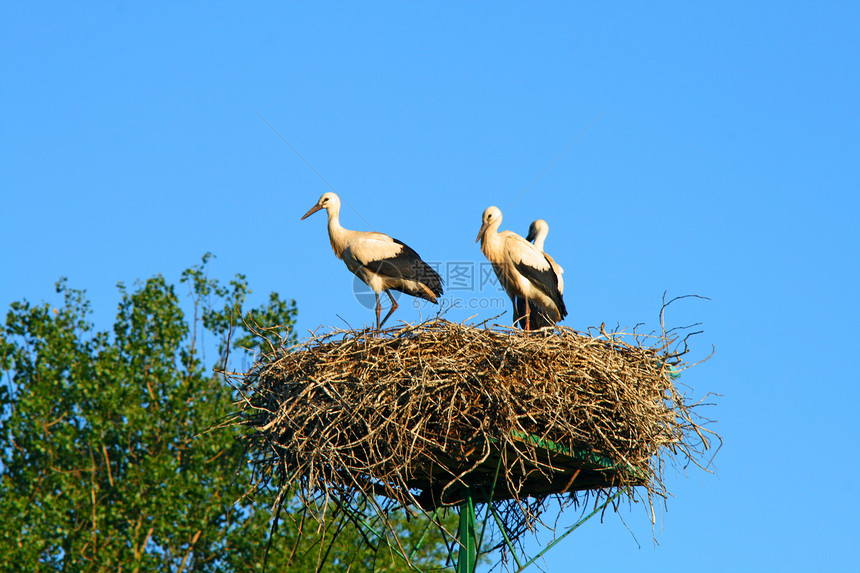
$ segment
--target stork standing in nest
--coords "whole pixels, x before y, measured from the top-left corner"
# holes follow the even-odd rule
[[[340,199],[335,193],[329,192],[322,195],[318,201],[301,219],[303,220],[321,209],[326,209],[328,217],[328,232],[332,248],[336,256],[344,261],[348,269],[370,287],[375,292],[377,331],[399,306],[389,290],[395,290],[435,303],[443,293],[441,277],[409,246],[383,233],[348,230],[339,223]],[[380,321],[381,307],[379,294],[383,291],[388,295],[392,305],[385,318]]]
[[[559,293],[563,295],[564,287],[563,274],[564,270],[549,254],[545,252],[544,246],[549,230],[549,225],[544,219],[537,219],[530,224],[529,230],[526,240],[532,242],[537,249],[542,252],[550,264],[557,278]],[[541,312],[537,312],[531,315],[530,326],[532,330],[541,328],[554,326],[555,321],[545,314]],[[525,301],[521,298],[517,298],[514,303],[516,310],[517,316],[520,317],[516,324],[522,328],[526,328],[525,323]]]
[[[567,313],[559,287],[558,278],[548,258],[539,250],[525,239],[511,231],[498,231],[502,218],[502,213],[496,206],[490,206],[483,212],[481,227],[475,242],[481,241],[482,252],[491,263],[500,282],[514,305],[515,323],[519,320],[516,301],[518,297],[524,300],[525,329],[530,330],[530,307],[534,307],[555,322],[562,320]]]

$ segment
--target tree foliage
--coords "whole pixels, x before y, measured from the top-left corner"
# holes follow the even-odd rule
[[[260,345],[294,339],[295,304],[272,292],[267,303],[255,309],[244,308],[249,290],[245,277],[239,274],[225,286],[207,276],[208,254],[202,264],[184,271],[181,282],[189,286],[192,319],[187,319],[173,287],[159,274],[129,289],[119,284],[121,298],[112,332],[97,331],[89,319],[91,311],[85,292],[70,287],[64,279],[56,283],[62,305],[12,303],[0,336],[0,368],[5,374],[0,390],[0,523],[0,571],[262,571],[270,530],[272,497],[264,489],[248,490],[254,476],[244,461],[239,429],[223,422],[235,408],[234,390],[206,366],[205,349],[216,349],[215,365],[225,366],[228,355],[256,350]],[[357,532],[337,524],[305,524],[298,513],[284,516],[270,546],[269,569],[315,570],[321,562],[352,564],[352,570],[407,570],[405,564],[363,543]],[[436,543],[420,555],[437,563],[446,552]],[[265,338],[251,331],[240,316],[262,326]],[[398,525],[407,537],[419,524],[402,523]]]

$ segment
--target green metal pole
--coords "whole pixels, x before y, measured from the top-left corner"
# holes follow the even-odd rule
[[[458,541],[460,544],[459,554],[456,571],[458,573],[474,573],[476,566],[477,548],[476,518],[474,501],[471,487],[465,489],[465,498],[460,507],[460,515],[458,535]]]

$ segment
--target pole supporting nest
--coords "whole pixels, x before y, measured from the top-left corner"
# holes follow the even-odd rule
[[[458,540],[460,547],[456,570],[457,573],[474,573],[477,561],[478,541],[476,526],[476,511],[472,489],[470,486],[464,490],[465,499],[460,506],[460,516],[458,534]]]
[[[475,573],[481,540],[477,533],[477,510],[473,488],[464,488],[464,498],[459,507],[459,525],[457,534],[458,558],[455,569],[456,573]],[[501,519],[491,502],[486,503],[486,513],[481,538],[486,524],[486,520],[492,516],[503,537],[505,544],[510,552],[517,566],[516,573],[520,573],[532,565],[547,552],[590,519],[602,511],[622,494],[626,493],[624,489],[619,489],[587,515],[583,517],[565,531],[537,554],[524,563],[513,544]]]

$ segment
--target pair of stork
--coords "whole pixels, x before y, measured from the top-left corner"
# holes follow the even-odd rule
[[[563,290],[562,268],[542,250],[549,227],[544,220],[536,220],[531,225],[527,239],[510,231],[498,231],[502,218],[502,212],[493,205],[484,211],[480,230],[475,242],[481,241],[481,248],[514,306],[514,322],[527,331],[553,325],[565,317],[567,313],[562,296]],[[402,242],[382,233],[347,230],[339,222],[340,200],[335,193],[329,192],[322,195],[316,204],[303,216],[302,220],[322,209],[327,210],[330,242],[336,256],[344,261],[347,267],[375,292],[377,329],[381,328],[398,306],[390,291],[395,290],[436,303],[443,292],[441,276],[412,249]],[[380,292],[386,292],[391,302],[391,308],[381,321]]]

